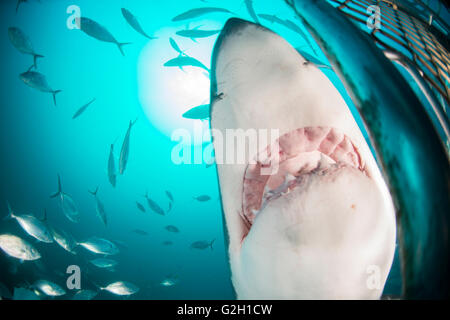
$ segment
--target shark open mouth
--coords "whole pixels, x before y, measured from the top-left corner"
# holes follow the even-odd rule
[[[362,158],[356,147],[350,138],[337,129],[328,127],[308,127],[297,129],[283,135],[263,151],[259,153],[257,157],[258,161],[254,164],[249,164],[246,168],[243,180],[243,191],[241,215],[249,231],[257,215],[268,203],[285,195],[295,188],[306,182],[308,175],[314,174],[321,175],[346,167],[352,167],[357,169],[369,176]]]

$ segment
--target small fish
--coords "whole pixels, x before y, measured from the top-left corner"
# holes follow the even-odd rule
[[[82,290],[77,291],[73,297],[72,296],[72,300],[91,300],[95,298],[98,294],[98,292],[86,289],[82,289]]]
[[[24,261],[31,261],[40,259],[41,257],[40,253],[30,244],[24,240],[16,236],[9,234],[0,234],[0,247],[4,252],[10,256],[18,259]]]
[[[203,8],[197,8],[189,10],[183,13],[176,16],[172,19],[173,22],[187,20],[196,18],[206,14],[213,13],[226,13],[233,14],[232,12],[226,9],[221,8],[209,7],[205,7]]]
[[[172,193],[170,191],[166,190],[165,192],[169,199],[169,200],[173,202],[174,200]]]
[[[170,276],[164,279],[160,282],[160,285],[164,287],[170,287],[175,286],[178,282],[178,276]]]
[[[259,17],[264,19],[272,23],[277,23],[282,24],[283,22],[283,20],[274,15],[264,14],[258,14]]]
[[[156,39],[158,39],[156,37],[152,37],[145,33],[136,17],[128,10],[124,8],[121,9],[121,10],[124,17],[129,24],[134,29],[139,33],[147,38],[151,40]]]
[[[176,42],[173,38],[169,38],[169,41],[173,49],[181,55],[186,55],[184,51],[181,50]]]
[[[97,187],[95,191],[88,191],[95,197],[96,205],[96,210],[97,214],[100,219],[104,224],[106,227],[108,221],[106,212],[103,204],[100,200],[97,195],[99,187]]]
[[[192,41],[197,42],[196,39],[199,38],[203,38],[211,36],[219,33],[222,30],[200,30],[195,28],[193,29],[189,29],[177,31],[176,34],[183,37],[190,38]]]
[[[14,27],[9,27],[8,32],[9,38],[14,47],[20,52],[24,54],[28,54],[33,56],[34,62],[30,69],[33,68],[37,69],[37,60],[38,58],[42,58],[45,56],[35,53],[32,44],[29,38],[23,31],[18,28]]]
[[[72,119],[75,119],[85,112],[88,107],[97,99],[95,98],[93,98],[93,99],[78,109],[73,116]]]
[[[105,290],[112,293],[116,295],[125,296],[133,295],[139,291],[139,288],[135,285],[129,282],[123,281],[119,281],[110,284],[105,287],[100,287],[100,290]]]
[[[145,213],[146,212],[145,208],[141,203],[137,202],[136,201],[136,205],[139,210]]]
[[[150,209],[154,211],[156,213],[161,215],[165,215],[165,213],[163,209],[153,200],[148,196],[148,193],[146,193],[145,197],[147,200],[148,205]]]
[[[169,207],[167,211],[167,213],[170,212],[173,207],[173,204],[174,200],[173,196],[170,191],[166,190],[166,192],[165,190],[166,194],[170,201],[169,203]]]
[[[44,92],[51,93],[53,96],[53,100],[56,107],[56,95],[62,91],[60,90],[53,90],[48,84],[46,78],[43,74],[36,72],[32,71],[28,71],[23,73],[19,76],[22,81],[27,85],[42,92]]]
[[[86,241],[80,242],[77,244],[80,245],[89,251],[90,251],[97,254],[110,255],[114,255],[119,253],[119,250],[115,244],[108,240],[102,238],[96,237],[92,237]]]
[[[169,225],[165,227],[166,230],[173,233],[179,233],[179,229],[177,227],[172,225]]]
[[[84,17],[80,18],[76,18],[77,23],[80,27],[80,29],[88,35],[100,41],[106,42],[113,43],[117,45],[120,51],[123,56],[125,55],[122,47],[131,43],[119,43],[109,31],[104,27],[95,21],[91,19]]]
[[[297,25],[292,21],[287,19],[285,20],[281,19],[274,15],[264,14],[258,14],[259,17],[264,19],[272,23],[277,23],[282,25],[294,32],[295,32],[300,35],[303,39],[305,41],[315,54],[317,54],[315,50],[313,45],[305,32]]]
[[[12,210],[9,203],[7,203],[9,215],[6,217],[10,219],[15,219],[27,234],[31,236],[40,241],[47,243],[53,243],[53,238],[50,232],[45,223],[35,217],[31,215],[25,215],[27,214],[21,215],[15,214]]]
[[[307,43],[314,53],[315,54],[317,54],[312,43],[311,42],[307,34],[297,25],[292,21],[287,19],[286,20],[282,20],[281,24],[289,29],[294,32],[295,32],[301,36]]]
[[[260,23],[254,9],[253,4],[253,0],[244,0],[247,10],[254,21],[258,24],[260,24]]]
[[[111,143],[110,150],[108,161],[108,177],[109,181],[114,188],[116,185],[116,172],[115,165],[114,148],[114,144],[112,144]]]
[[[114,268],[118,263],[118,262],[112,259],[104,258],[99,258],[88,261],[90,262],[90,263],[99,268]]]
[[[131,231],[139,235],[144,236],[148,236],[148,232],[147,232],[143,230],[137,229],[133,229],[135,230]]]
[[[39,290],[39,292],[51,297],[62,296],[66,294],[66,291],[61,287],[57,284],[47,280],[37,280],[32,286],[32,288]]]
[[[54,194],[49,197],[54,198],[59,197],[60,201],[60,207],[61,207],[64,214],[69,220],[75,223],[78,223],[80,218],[80,214],[79,213],[76,205],[74,201],[71,196],[62,191],[61,180],[59,174],[58,175],[58,191]]]
[[[210,71],[205,65],[198,60],[194,58],[186,56],[179,56],[179,57],[172,59],[168,61],[163,65],[166,67],[177,67],[182,69],[184,67],[188,66],[197,67],[201,68],[205,70],[209,73]]]
[[[192,198],[200,202],[205,202],[211,200],[211,197],[207,195],[201,195],[197,197],[194,197]]]
[[[129,126],[124,139],[121,150],[120,154],[119,163],[119,172],[122,176],[126,168],[128,162],[130,145],[130,141],[131,129],[136,122],[137,118],[134,122],[130,120]]]
[[[190,247],[193,249],[203,250],[208,248],[212,248],[210,249],[213,250],[213,244],[215,241],[215,239],[210,242],[202,240],[203,241],[197,241],[193,243],[192,243]]]
[[[193,119],[202,120],[209,119],[210,115],[210,106],[209,104],[205,104],[193,108],[189,110],[182,115],[182,117],[189,119]]]
[[[168,241],[161,242],[163,243],[161,244],[165,246],[169,246],[173,245],[173,242],[168,240]]]
[[[50,231],[52,234],[53,238],[57,244],[67,251],[73,254],[76,254],[75,249],[77,245],[76,240],[68,233],[55,227],[49,227]]]

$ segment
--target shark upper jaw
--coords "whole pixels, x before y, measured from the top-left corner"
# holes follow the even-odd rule
[[[230,19],[223,28],[214,48],[211,78],[211,125],[216,156],[223,151],[216,136],[219,131],[224,138],[222,145],[226,145],[226,129],[279,129],[279,144],[284,152],[293,150],[291,159],[280,158],[278,171],[255,188],[252,184],[260,178],[257,165],[246,163],[218,164],[218,177],[229,240],[229,257],[232,273],[232,281],[239,299],[379,298],[392,262],[395,246],[395,221],[394,208],[386,185],[367,144],[342,97],[323,73],[305,59],[281,37],[258,25],[238,19]],[[374,289],[367,286],[367,269],[374,265],[379,272],[379,285]],[[334,138],[330,148],[326,151],[327,137]],[[258,158],[258,153],[248,155],[247,160]],[[333,154],[333,150],[346,150],[345,154]],[[294,141],[290,148],[282,144]],[[306,140],[316,141],[307,145]],[[317,136],[312,140],[310,134]]]

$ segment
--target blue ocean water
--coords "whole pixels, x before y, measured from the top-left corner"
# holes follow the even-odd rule
[[[39,279],[46,279],[65,286],[67,265],[80,265],[82,274],[82,288],[96,290],[96,285],[122,280],[136,284],[141,290],[129,299],[231,299],[235,297],[231,284],[215,166],[206,168],[205,163],[176,165],[170,157],[175,143],[170,136],[174,129],[183,128],[194,133],[194,125],[207,126],[206,121],[182,119],[182,114],[194,106],[209,103],[209,79],[201,69],[188,67],[183,70],[162,66],[165,62],[178,56],[168,42],[171,36],[187,54],[200,60],[209,68],[212,50],[217,35],[195,41],[178,36],[174,32],[186,28],[186,22],[171,22],[173,17],[192,8],[208,6],[227,8],[233,14],[215,13],[190,21],[188,26],[219,30],[231,15],[252,20],[243,1],[229,1],[69,0],[29,1],[21,4],[16,14],[16,1],[1,1],[0,40],[1,45],[0,130],[0,215],[7,216],[7,200],[15,212],[42,215],[46,209],[48,223],[69,232],[79,241],[96,236],[119,242],[120,252],[115,258],[119,263],[114,272],[98,270],[87,262],[96,256],[78,247],[78,255],[72,255],[55,244],[37,243],[23,232],[15,220],[0,221],[0,233],[13,233],[33,243],[43,255],[39,262],[19,262],[0,253],[0,280],[10,288],[25,286]],[[13,26],[18,27],[28,35],[36,52],[46,57],[38,60],[38,71],[44,74],[53,89],[60,90],[55,107],[51,95],[29,88],[18,77],[32,65],[32,57],[18,52],[10,43],[7,30]],[[114,44],[97,41],[79,30],[67,28],[68,8],[73,5],[79,6],[82,16],[89,17],[106,27],[119,42],[132,42],[123,47],[124,57]],[[114,142],[116,162],[129,122],[138,119],[131,132],[129,163],[123,175],[118,175],[115,189],[108,181],[107,168],[110,146]],[[70,222],[62,213],[57,200],[49,197],[57,190],[57,174],[61,176],[62,190],[71,195],[79,209],[82,218],[79,223]],[[265,25],[280,34],[295,47],[328,62],[317,46],[312,49],[299,35],[291,30],[263,21]],[[291,19],[304,29],[284,2],[254,1],[255,11]],[[132,29],[122,16],[121,8],[127,8],[138,18],[144,30],[158,39],[149,40]],[[158,215],[150,210],[144,197],[146,192],[165,210],[169,205],[166,189],[174,195],[173,209],[165,216]],[[99,187],[98,197],[104,204],[109,220],[106,228],[95,213],[95,199],[88,191]],[[325,73],[342,93],[360,125],[359,117],[337,76],[331,70],[323,69]],[[214,241],[214,250],[190,250],[192,241]],[[399,293],[398,265],[387,287],[388,293]],[[79,118],[71,119],[75,112],[94,97],[94,102]],[[172,288],[159,285],[169,275],[176,275],[177,283]],[[199,202],[192,198],[204,194],[210,195],[211,201]],[[167,225],[176,225],[181,231],[176,234],[164,230]],[[97,298],[114,299],[118,297],[102,291]],[[193,143],[193,152],[204,147],[201,143]],[[145,214],[136,207],[137,201],[146,207]],[[163,246],[163,241],[173,241],[173,246]],[[136,234],[135,229],[146,231],[148,235]],[[73,291],[62,298],[71,298]]]

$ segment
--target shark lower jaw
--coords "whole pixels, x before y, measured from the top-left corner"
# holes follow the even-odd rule
[[[313,176],[324,176],[335,175],[337,171],[347,168],[353,168],[368,176],[363,160],[356,147],[350,138],[337,129],[328,127],[308,127],[294,130],[282,136],[256,156],[258,160],[246,167],[243,179],[242,206],[241,217],[247,229],[242,240],[243,242],[256,218],[270,202],[286,196],[295,189],[304,189]]]
[[[243,187],[241,219],[246,227],[239,246],[230,252],[230,259],[233,272],[233,282],[239,299],[379,299],[388,273],[391,258],[390,253],[386,254],[394,240],[392,226],[387,218],[383,195],[372,178],[358,149],[350,138],[337,129],[328,127],[308,127],[294,130],[282,136],[259,155],[257,163],[247,165],[243,178]],[[379,272],[379,287],[373,288],[367,285],[367,271],[374,266]]]

